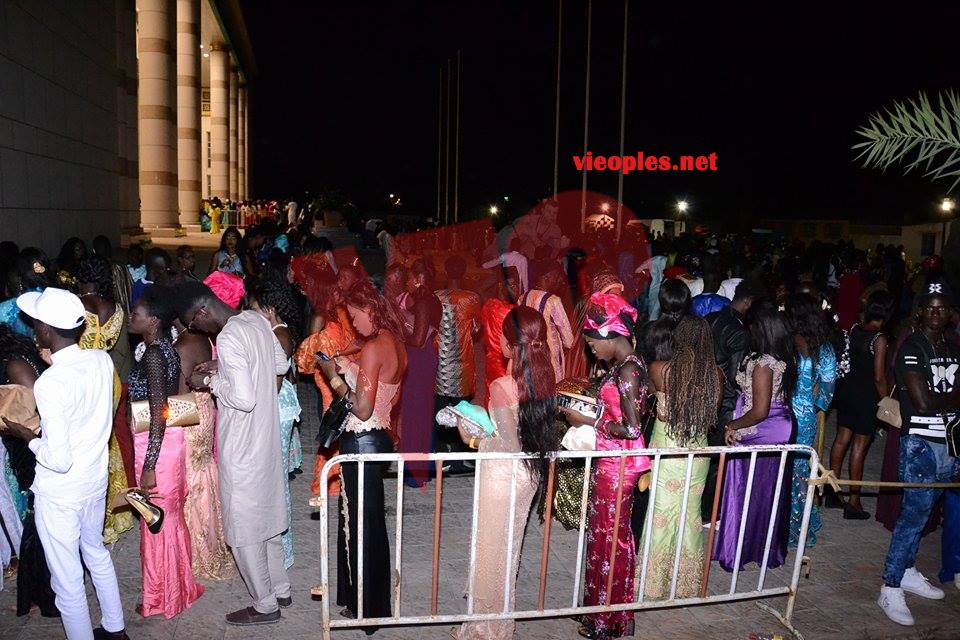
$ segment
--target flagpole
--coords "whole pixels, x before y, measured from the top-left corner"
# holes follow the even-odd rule
[[[443,69],[441,65],[440,70],[438,90],[438,153],[437,176],[437,198],[436,219],[439,224],[441,211],[441,191],[442,169],[443,130]]]
[[[620,134],[620,151],[621,163],[624,156],[625,126],[625,115],[627,76],[628,17],[629,0],[624,0],[624,17],[623,40],[621,93]],[[620,242],[622,227],[623,192],[624,174],[622,165],[618,178],[617,215],[616,242]]]
[[[457,86],[456,105],[455,158],[454,181],[454,222],[458,222],[459,218],[459,165],[460,113],[461,91],[461,49],[457,50]]]
[[[446,147],[445,173],[444,208],[444,220],[445,224],[449,224],[450,217],[449,212],[450,171],[450,101],[451,81],[452,77],[451,72],[451,61],[448,57],[447,64],[446,117],[446,133],[445,137]]]
[[[592,26],[592,0],[588,0],[587,28],[586,69],[585,92],[584,135],[584,149],[583,154],[585,159],[588,152],[588,130],[590,98],[590,72],[591,50]],[[584,162],[582,173],[581,223],[581,233],[585,232],[587,173],[586,162]]]
[[[556,89],[555,112],[555,141],[553,194],[556,196],[558,192],[559,155],[560,109],[561,73],[562,41],[562,14],[563,0],[558,0],[558,30],[557,53]]]

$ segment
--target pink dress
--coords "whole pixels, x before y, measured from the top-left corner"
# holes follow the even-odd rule
[[[196,582],[192,569],[192,546],[184,515],[184,505],[187,492],[185,435],[182,427],[160,428],[151,448],[151,431],[134,434],[135,470],[140,479],[149,451],[155,455],[156,496],[152,500],[165,511],[161,530],[155,534],[149,532],[145,520],[140,522],[140,547],[143,589],[141,614],[145,617],[160,614],[169,619],[179,614],[203,594],[205,588]],[[179,357],[168,339],[163,338],[147,348],[141,360],[136,363],[130,377],[130,401],[151,399],[151,414],[158,402],[166,412],[166,397],[173,395],[178,388],[180,369]]]
[[[642,474],[650,470],[650,459],[644,455],[625,458],[619,520],[616,516],[620,466],[620,459],[615,457],[596,459],[593,468],[591,499],[588,516],[584,606],[628,603],[634,600],[635,545],[631,524],[633,489]],[[607,375],[601,385],[599,395],[604,407],[603,422],[597,426],[597,451],[641,450],[646,447],[641,432],[640,420],[646,395],[646,365],[637,357],[631,355]],[[579,620],[595,636],[613,638],[633,634],[633,611],[583,615]],[[610,433],[610,426],[615,424],[623,426],[632,438],[622,439]],[[615,564],[610,564],[611,549],[616,544]],[[610,592],[607,587],[611,573],[613,577]]]

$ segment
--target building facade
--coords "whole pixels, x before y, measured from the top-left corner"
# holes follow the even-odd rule
[[[4,0],[0,5],[0,240],[13,240],[21,246],[37,246],[54,255],[66,238],[77,236],[87,240],[102,233],[116,242],[143,233],[172,236],[185,226],[198,224],[201,197],[250,198],[250,117],[248,81],[255,75],[255,62],[238,0],[93,0],[73,3],[50,0]],[[204,106],[204,96],[217,97]]]

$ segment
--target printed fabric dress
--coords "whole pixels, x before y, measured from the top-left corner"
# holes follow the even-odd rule
[[[110,506],[117,495],[129,487],[127,474],[117,436],[114,432],[110,437],[108,451],[108,485],[103,536],[105,545],[115,543],[121,534],[134,528],[135,520],[132,511],[128,509],[121,509],[115,512],[111,511]],[[80,349],[97,349],[109,352],[116,346],[123,330],[125,321],[124,312],[121,305],[117,303],[115,313],[101,326],[97,313],[85,312],[85,329],[79,340]],[[113,406],[115,415],[114,422],[114,431],[116,431],[118,419],[116,415],[123,389],[119,376],[115,371],[114,377]]]
[[[700,588],[705,554],[704,530],[701,515],[701,499],[709,467],[709,457],[694,457],[689,494],[685,509],[683,502],[686,480],[687,458],[683,456],[661,457],[655,493],[655,500],[650,539],[650,549],[645,587],[645,598],[652,600],[670,599],[673,567],[677,544],[681,544],[680,561],[675,594],[677,598],[697,597]],[[668,404],[665,394],[657,392],[658,415],[656,419],[650,444],[650,448],[675,448],[680,446],[667,432],[669,417],[666,413]],[[690,448],[707,446],[706,438],[685,444]],[[638,580],[642,568],[638,566]]]
[[[169,620],[188,608],[204,593],[204,587],[197,583],[192,568],[192,546],[184,515],[185,494],[187,490],[184,427],[167,427],[158,433],[146,431],[134,435],[136,473],[139,479],[148,459],[155,460],[157,504],[166,513],[161,529],[157,534],[149,533],[145,520],[140,522],[140,549],[143,586],[141,612],[144,617],[160,614]],[[180,359],[168,338],[162,338],[147,347],[131,373],[129,385],[131,402],[150,400],[151,408],[165,404],[167,398],[179,389]]]
[[[468,583],[467,591],[473,595],[474,612],[478,614],[503,612],[504,599],[504,576],[510,575],[510,610],[514,610],[516,577],[518,573],[524,532],[537,487],[537,480],[523,461],[485,460],[480,464],[478,528],[476,544],[475,573],[472,584]],[[518,453],[522,451],[519,435],[519,404],[516,384],[511,376],[504,376],[491,383],[488,411],[496,428],[494,435],[480,442],[479,453]],[[459,640],[513,640],[516,620],[489,620],[463,624],[456,635]],[[507,536],[511,526],[513,531],[513,545],[508,559]],[[510,513],[511,491],[515,485],[514,515],[511,523]]]
[[[201,424],[184,430],[187,493],[184,505],[184,516],[191,542],[191,562],[193,573],[197,579],[207,581],[220,581],[233,578],[237,573],[234,561],[225,540],[219,485],[219,469],[214,458],[214,449],[216,418],[215,402],[209,391],[196,391],[195,396]]]
[[[282,468],[289,473],[289,466],[291,443],[296,432],[295,424],[299,419],[301,408],[295,387],[288,379],[284,378],[278,396],[278,402],[280,418],[281,458],[284,464]],[[289,481],[285,481],[284,485],[287,510],[288,529],[281,536],[284,553],[284,560],[285,568],[289,568],[294,563],[292,520],[292,502]]]
[[[797,423],[796,444],[813,446],[817,431],[817,410],[827,411],[833,398],[837,375],[837,364],[834,349],[826,343],[820,349],[816,364],[809,357],[800,355],[797,386],[793,398],[792,406]],[[810,459],[805,456],[797,456],[792,458],[791,510],[790,517],[789,546],[795,548],[798,544],[803,513],[808,487],[807,481],[810,475]],[[806,546],[810,547],[816,544],[816,533],[823,527],[818,507],[813,504],[809,522]]]
[[[762,564],[772,506],[776,500],[775,522],[766,567],[771,568],[782,566],[786,555],[786,512],[789,508],[787,482],[783,481],[780,496],[775,493],[779,468],[779,454],[757,455],[751,495],[749,506],[744,504],[751,456],[744,455],[729,456],[724,479],[721,511],[723,516],[718,524],[716,542],[712,558],[726,571],[732,572],[735,564],[739,530],[745,509],[747,513],[739,570],[752,562]],[[766,366],[773,371],[772,397],[767,418],[753,427],[737,430],[737,445],[789,444],[792,430],[792,410],[783,401],[782,378],[787,364],[768,355],[758,356],[754,354],[746,358],[737,375],[737,383],[741,390],[734,413],[735,418],[742,416],[752,407],[752,374],[757,366]]]
[[[591,498],[588,511],[586,565],[583,602],[585,606],[591,606],[632,602],[634,597],[635,548],[631,522],[633,491],[641,475],[650,470],[650,459],[645,456],[626,457],[620,484],[620,457],[599,458],[595,460],[591,481]],[[597,451],[615,451],[645,448],[640,422],[647,393],[645,364],[638,356],[631,355],[605,375],[601,383],[599,396],[604,408],[603,423],[597,426]],[[579,621],[594,638],[614,638],[633,635],[635,614],[629,610],[580,616]],[[623,439],[609,432],[610,425],[621,423],[631,438]],[[618,521],[616,517],[618,490],[620,511]],[[635,397],[636,403],[627,399]]]

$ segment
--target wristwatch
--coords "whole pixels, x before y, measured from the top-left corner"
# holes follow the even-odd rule
[[[210,384],[212,379],[210,374],[209,376],[209,374],[204,377],[202,382],[205,387],[209,387]]]

